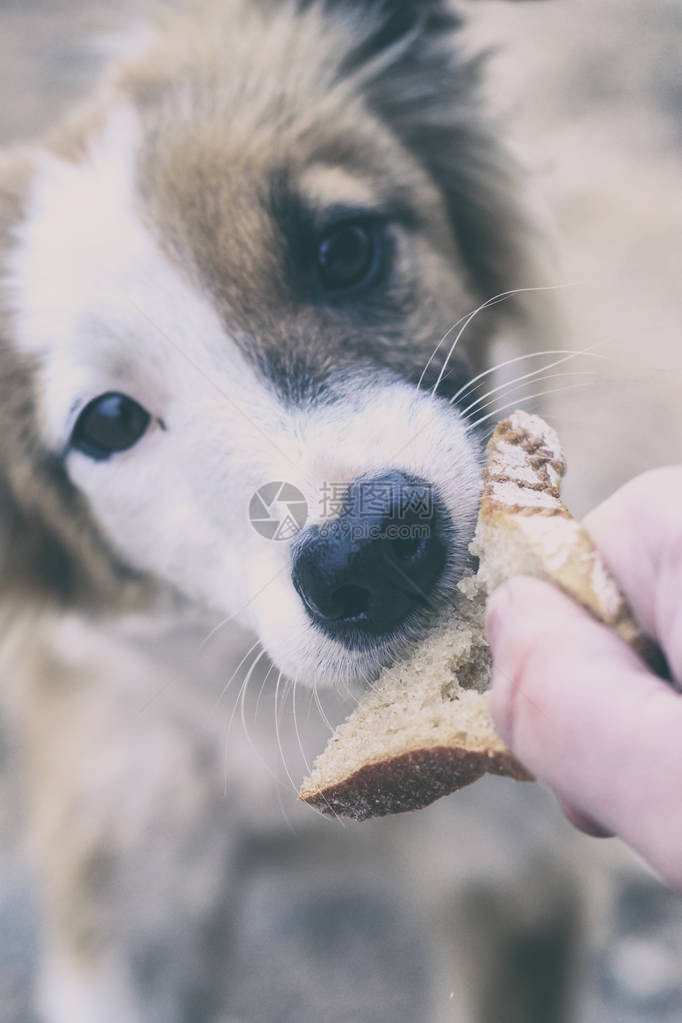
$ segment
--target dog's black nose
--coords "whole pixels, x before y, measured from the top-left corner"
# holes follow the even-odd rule
[[[348,646],[361,646],[366,637],[388,635],[417,609],[428,605],[446,562],[448,534],[451,528],[449,517],[433,488],[425,481],[394,471],[381,476],[356,480],[343,494],[336,516],[319,526],[308,527],[299,537],[293,551],[292,580],[314,623]]]

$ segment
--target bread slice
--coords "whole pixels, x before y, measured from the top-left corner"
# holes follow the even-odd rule
[[[383,671],[344,723],[339,726],[300,789],[299,797],[324,813],[360,820],[420,808],[488,774],[506,775],[519,780],[533,780],[497,737],[487,706],[491,661],[483,626],[486,597],[502,580],[519,573],[549,579],[568,592],[636,648],[643,649],[644,640],[620,592],[585,531],[560,501],[560,483],[566,467],[557,435],[542,419],[519,410],[498,425],[488,446],[478,524],[471,550],[480,559],[477,574],[461,580],[453,619],[442,623],[403,661]]]

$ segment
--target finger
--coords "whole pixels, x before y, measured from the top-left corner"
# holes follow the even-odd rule
[[[488,634],[494,656],[491,708],[498,731],[518,758],[540,780],[551,787],[560,800],[575,807],[583,816],[622,837],[645,857],[673,885],[682,887],[682,697],[648,672],[632,650],[582,608],[551,585],[521,577],[504,584],[490,599],[487,622]]]
[[[590,837],[603,838],[613,837],[613,832],[609,830],[602,825],[589,818],[579,810],[571,803],[557,796],[557,801],[564,815],[572,825]]]
[[[682,682],[682,527],[680,516],[682,505],[682,466],[654,470],[638,477],[628,483],[587,516],[584,523],[621,586],[635,616],[647,633],[656,638],[665,651],[672,674],[678,683]]]

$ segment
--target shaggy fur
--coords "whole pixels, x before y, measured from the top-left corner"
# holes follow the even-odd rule
[[[96,100],[50,138],[49,149],[62,159],[83,162],[109,108],[129,98],[142,120],[144,140],[138,159],[136,187],[144,215],[171,259],[213,297],[220,318],[240,324],[234,337],[261,370],[278,379],[284,388],[318,387],[329,367],[352,365],[369,349],[372,360],[416,381],[442,327],[483,299],[528,282],[521,226],[505,156],[481,114],[477,92],[478,63],[460,56],[453,38],[459,20],[436,5],[383,4],[265,2],[205,4],[165,16],[160,40],[107,81]],[[108,546],[59,460],[36,431],[34,361],[18,356],[13,345],[13,295],[6,290],[2,314],[2,463],[4,585],[36,588],[61,601],[118,601],[122,585],[136,568],[101,556]],[[388,204],[419,195],[418,217],[431,217],[433,233],[432,282],[427,294],[405,292],[388,295],[380,307],[354,308],[348,318],[298,302],[295,289],[278,286],[303,202],[298,174],[308,165],[353,168],[368,179],[370,190],[385,179],[387,194],[375,197]],[[6,255],[25,210],[36,151],[5,158],[0,186],[0,228]],[[469,361],[482,365],[489,320],[469,337]],[[459,284],[436,263],[439,255],[458,270]],[[432,362],[426,386],[438,375],[445,347]],[[378,330],[367,330],[367,321],[380,321]]]
[[[340,0],[204,0],[164,7],[131,56],[108,73],[95,97],[44,143],[6,156],[0,168],[0,242],[3,270],[0,310],[0,543],[2,599],[43,614],[38,640],[23,643],[11,670],[23,688],[32,767],[36,859],[42,872],[47,924],[43,1017],[51,1023],[163,1023],[202,1018],[197,998],[205,939],[230,855],[228,833],[215,818],[216,782],[205,753],[188,750],[192,701],[160,737],[121,726],[125,716],[111,694],[144,692],[155,671],[118,647],[116,615],[158,608],[161,596],[198,605],[210,621],[233,616],[255,631],[277,664],[296,679],[355,681],[371,674],[412,639],[409,632],[356,656],[314,631],[290,582],[288,544],[263,543],[245,519],[249,497],[262,482],[289,478],[313,501],[322,480],[345,482],[392,465],[437,483],[457,528],[438,600],[449,597],[465,557],[477,505],[479,449],[449,398],[485,361],[495,319],[484,314],[473,322],[434,395],[449,344],[433,349],[452,324],[492,296],[531,283],[513,172],[477,97],[480,63],[459,51],[460,19],[443,4]],[[383,223],[391,267],[372,289],[323,296],[309,266],[309,247],[325,224],[348,212],[369,213]],[[92,398],[111,389],[129,392],[150,411],[150,429],[138,446],[100,463],[73,449],[68,440],[77,414]],[[148,839],[158,800],[177,811],[164,820],[169,844]],[[149,742],[158,744],[168,774],[145,777]]]

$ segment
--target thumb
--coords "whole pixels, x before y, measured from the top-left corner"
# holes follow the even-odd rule
[[[576,603],[551,585],[521,576],[503,585],[489,601],[487,621],[488,636],[494,655],[491,708],[497,729],[514,753],[535,776],[550,787],[562,803],[572,805],[586,817],[622,837],[651,863],[671,885],[682,888],[682,697],[650,673],[629,647]]]

